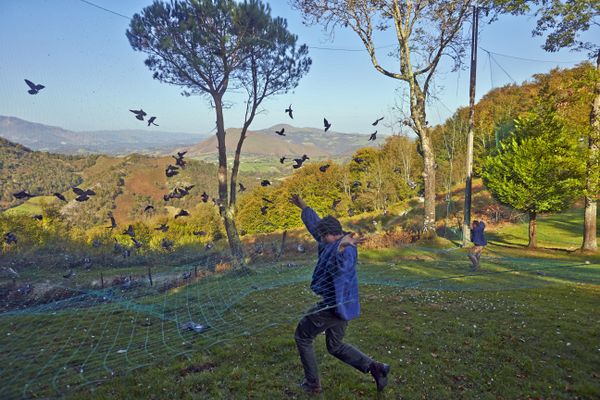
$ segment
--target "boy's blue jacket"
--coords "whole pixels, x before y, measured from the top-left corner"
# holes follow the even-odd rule
[[[484,234],[485,224],[483,221],[480,221],[477,227],[473,229],[471,229],[471,241],[477,246],[483,246],[487,245],[487,241]]]
[[[360,313],[358,282],[356,270],[357,252],[356,247],[346,246],[342,252],[339,251],[340,240],[330,244],[323,242],[316,228],[320,218],[312,208],[307,207],[302,210],[301,219],[311,234],[318,242],[318,260],[312,277],[311,288],[314,293],[323,297],[322,306],[335,308],[339,317],[347,321],[358,317]]]

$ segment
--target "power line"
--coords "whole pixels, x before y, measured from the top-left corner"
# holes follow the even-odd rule
[[[113,14],[126,19],[129,20],[131,20],[131,18],[122,14],[119,13],[106,8],[86,0],[78,0],[84,3],[97,8]]]
[[[557,63],[573,64],[574,63],[580,62],[582,60],[576,61],[564,61],[546,60],[534,59],[515,56],[499,53],[488,50],[480,46],[478,47],[489,54],[492,54],[503,57],[517,59],[527,61],[536,62]]]

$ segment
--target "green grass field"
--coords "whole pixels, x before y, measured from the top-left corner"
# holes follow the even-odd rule
[[[444,240],[393,249],[361,251],[359,264],[362,316],[349,324],[346,340],[370,355],[393,366],[388,387],[382,397],[398,399],[511,399],[515,398],[584,399],[600,398],[600,257],[564,250],[579,243],[580,215],[576,210],[540,221],[539,232],[549,236],[539,243],[553,249],[532,251],[521,246],[526,240],[525,223],[490,233],[491,243],[483,254],[481,270],[470,273],[465,251]],[[1,315],[0,343],[3,398],[40,397],[143,399],[190,398],[256,399],[307,398],[296,385],[302,380],[302,370],[293,338],[296,322],[316,300],[308,288],[315,257],[286,262],[255,264],[250,274],[224,273],[162,291],[145,287],[123,292],[116,286],[112,292],[82,290],[82,296]],[[327,354],[322,336],[315,340],[324,390],[320,398],[335,399],[376,398],[375,387],[371,377],[352,369]],[[208,331],[198,334],[182,330],[180,324],[190,320],[210,324]]]

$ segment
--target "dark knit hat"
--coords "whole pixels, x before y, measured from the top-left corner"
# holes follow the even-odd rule
[[[335,218],[331,216],[327,216],[322,219],[318,223],[316,228],[319,235],[322,236],[327,234],[331,234],[335,235],[344,233],[342,229],[341,223]]]

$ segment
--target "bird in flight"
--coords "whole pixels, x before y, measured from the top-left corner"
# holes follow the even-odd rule
[[[319,167],[319,170],[324,173],[324,172],[328,171],[327,170],[330,166],[329,164],[325,164],[325,165]]]
[[[372,123],[372,126],[376,126],[380,121],[384,119],[384,117],[382,117],[377,119],[376,118],[375,122]]]
[[[371,134],[368,140],[369,141],[374,141],[376,140],[377,130],[375,132]]]
[[[176,175],[180,172],[178,170],[179,168],[175,166],[169,164],[165,171],[165,173],[167,177],[171,177]]]
[[[238,183],[239,187],[239,192],[243,192],[247,189],[246,188],[242,183]]]
[[[38,94],[40,90],[44,89],[46,87],[40,84],[35,84],[29,80],[28,79],[24,79],[24,80],[29,87],[28,93],[32,95]]]
[[[17,236],[12,232],[8,232],[8,233],[4,235],[4,239],[5,243],[9,245],[13,243],[17,243]]]
[[[293,165],[293,168],[296,169],[301,167],[303,163],[304,162],[310,158],[305,154],[300,158],[293,159],[293,160],[296,164]]]
[[[142,243],[138,241],[135,237],[131,237],[131,239],[134,244],[135,248],[140,248],[142,245]]]
[[[324,119],[324,131],[327,132],[331,126],[331,125],[325,117]]]
[[[165,224],[160,224],[160,226],[154,229],[157,230],[164,232],[168,231],[169,227]]]
[[[208,201],[209,197],[209,196],[206,192],[203,192],[202,196],[201,194],[201,199],[205,204]]]
[[[154,210],[154,206],[152,205],[147,205],[144,210],[144,212],[147,212],[152,210],[153,212]]]
[[[13,196],[18,199],[28,199],[33,197],[36,195],[31,195],[30,193],[25,190],[22,190],[22,191],[15,193],[13,193]]]
[[[158,126],[160,126],[153,121],[155,121],[157,117],[155,116],[153,116],[149,118],[147,122],[148,122],[148,126],[153,125]]]
[[[60,193],[56,192],[52,194],[54,195],[54,196],[58,198],[58,199],[62,201],[67,202],[66,198]]]
[[[85,190],[75,187],[71,189],[73,190],[73,192],[79,196],[75,198],[76,201],[81,202],[89,200],[89,196],[96,195],[96,194],[93,190],[89,189]]]
[[[111,211],[110,213],[109,211],[108,216],[109,217],[111,222],[111,226],[107,227],[107,229],[113,229],[117,227],[117,225],[114,217]]]
[[[275,203],[271,200],[265,197],[262,197],[262,200],[268,203],[273,204]]]
[[[128,227],[124,232],[122,233],[128,235],[133,238],[134,237],[136,236],[135,231],[133,225],[130,224]]]
[[[279,159],[279,160],[282,165],[286,159],[286,157],[284,156]]]
[[[183,209],[181,210],[176,214],[174,218],[177,219],[175,218],[187,216],[191,215],[189,213],[189,212]]]
[[[285,132],[285,128],[281,128],[281,130],[277,131],[278,130],[274,131],[279,135],[282,136],[286,136],[284,132]]]
[[[293,114],[292,105],[290,104],[289,108],[285,109],[285,112],[288,113],[289,116],[292,120],[293,118]]]
[[[148,114],[142,110],[144,109],[136,110],[131,110],[130,108],[129,112],[130,111],[136,115],[135,118],[141,121],[143,121],[145,116]]]
[[[271,182],[268,180],[262,180],[261,182],[261,186],[265,187],[271,185]]]

